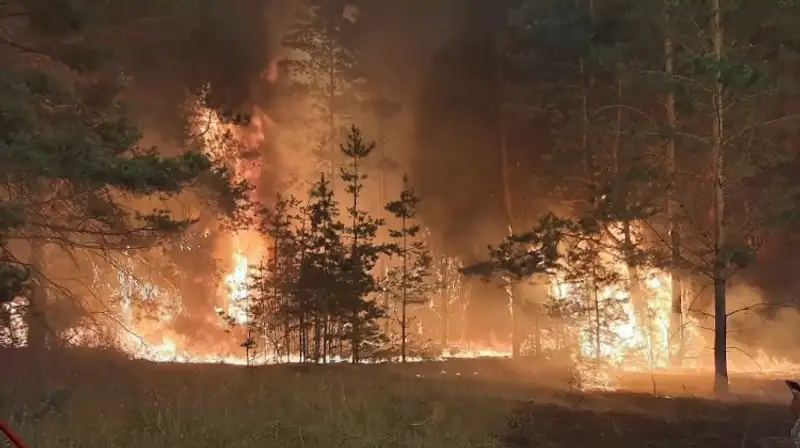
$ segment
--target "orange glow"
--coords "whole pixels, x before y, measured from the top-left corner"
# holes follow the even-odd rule
[[[587,285],[567,283],[565,273],[558,273],[551,279],[550,294],[556,303],[574,302],[583,308],[575,320],[556,321],[555,325],[569,333],[573,359],[583,379],[583,388],[614,389],[614,370],[633,372],[660,370],[705,369],[700,360],[708,347],[697,319],[685,308],[682,316],[685,351],[681,365],[672,365],[672,354],[677,350],[670,333],[672,280],[669,273],[653,268],[641,268],[638,273],[645,301],[644,314],[637,314],[631,302],[628,271],[617,255],[604,254],[600,262],[621,277],[620,285],[604,286],[597,291],[587,291]],[[136,266],[124,266],[116,275],[115,285],[104,285],[119,301],[122,329],[115,331],[107,340],[88,325],[71,328],[63,335],[74,345],[98,346],[108,342],[136,358],[158,362],[256,364],[286,362],[287,358],[276,359],[265,351],[247,357],[238,334],[213,342],[199,342],[172,330],[171,325],[183,311],[181,298],[173,291],[143,281],[130,274],[136,271]],[[219,315],[225,316],[240,327],[249,324],[248,306],[251,294],[250,276],[252,268],[263,263],[268,256],[268,241],[256,231],[245,229],[232,233],[218,235],[217,257],[225,264],[215,296],[216,303],[208,311],[216,320],[208,319],[206,330],[222,333],[227,324]],[[246,180],[258,186],[261,174],[260,161],[242,155],[258,150],[274,124],[262,110],[254,108],[252,122],[242,127],[222,123],[213,112],[197,107],[195,129],[203,140],[205,152],[215,161],[223,163],[231,169],[236,181]],[[468,348],[445,348],[431,359],[438,360],[451,358],[510,357],[511,350],[491,342],[494,347],[471,347],[462,339],[456,343]],[[730,370],[744,372],[758,365],[758,371],[778,373],[797,370],[797,365],[761,352],[754,355],[752,363],[739,365],[732,361]],[[434,325],[446,318],[442,315],[466,295],[459,275],[446,277],[452,285],[443,306],[437,306],[441,297],[431,298],[424,310],[440,319]],[[612,334],[598,343],[593,331],[592,312],[599,313],[589,296],[596,292],[598,302],[618,307],[622,315],[602,324]],[[278,71],[274,60],[263,74],[264,81],[275,82]],[[134,304],[142,301],[153,305],[152,316],[143,316]],[[415,322],[416,334],[421,338],[436,332],[425,328],[420,318]],[[557,347],[560,343],[552,335],[544,334],[542,347]],[[288,362],[300,362],[298,355],[290,355]],[[350,360],[333,357],[330,362],[346,362]],[[410,362],[423,361],[423,357],[409,357]],[[397,357],[388,356],[381,361],[398,361]],[[235,151],[225,145],[232,138]],[[444,283],[445,277],[440,275],[436,280]],[[611,228],[611,232],[620,233],[619,228]],[[446,262],[457,264],[455,259]]]

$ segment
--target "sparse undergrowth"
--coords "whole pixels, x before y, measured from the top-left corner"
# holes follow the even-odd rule
[[[791,422],[783,403],[720,403],[693,398],[671,399],[625,393],[570,394],[566,389],[567,373],[505,360],[470,360],[406,365],[336,366],[275,366],[249,369],[235,366],[154,364],[110,359],[73,361],[52,357],[43,365],[0,353],[7,362],[0,364],[0,418],[7,420],[33,448],[68,447],[382,447],[567,447],[584,446],[611,447],[634,446],[673,447],[757,447],[760,438],[785,435]]]

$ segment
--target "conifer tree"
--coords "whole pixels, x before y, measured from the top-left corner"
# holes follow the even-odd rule
[[[787,152],[797,131],[796,109],[789,105],[797,95],[796,63],[788,61],[798,52],[796,27],[788,25],[799,13],[796,2],[718,0],[702,2],[652,0],[644,2],[590,2],[590,8],[562,2],[525,2],[524,10],[535,11],[516,23],[524,35],[523,55],[528,63],[534,61],[540,79],[551,81],[568,77],[576,82],[550,84],[544,107],[552,112],[566,111],[558,128],[569,132],[556,136],[556,146],[585,149],[591,164],[555,163],[555,156],[573,154],[559,150],[550,161],[564,178],[577,179],[579,183],[560,182],[559,193],[572,185],[590,187],[569,196],[584,203],[576,215],[594,219],[605,228],[615,222],[644,224],[647,230],[635,243],[632,230],[624,229],[617,248],[606,255],[621,256],[628,266],[632,281],[641,263],[654,262],[673,271],[673,334],[684,306],[678,290],[689,278],[710,280],[714,285],[715,351],[718,391],[727,390],[727,284],[733,274],[753,262],[760,237],[765,231],[787,223],[785,206],[797,196],[793,186],[779,195],[766,193],[779,185],[787,186],[779,176],[771,176],[794,157]]]
[[[347,209],[349,223],[345,226],[346,243],[349,250],[343,266],[342,278],[347,287],[342,296],[342,309],[345,314],[348,325],[346,337],[351,344],[353,362],[358,363],[361,358],[361,351],[367,344],[374,345],[383,338],[376,320],[385,317],[385,311],[369,296],[378,291],[378,285],[372,271],[381,255],[388,255],[391,251],[390,246],[376,242],[378,229],[384,225],[384,220],[372,218],[364,209],[360,201],[364,180],[368,177],[363,171],[365,160],[374,150],[375,144],[365,142],[359,129],[353,126],[348,135],[346,143],[339,148],[348,161],[347,166],[341,169],[341,178],[345,185],[345,190],[350,199],[350,203]]]
[[[570,228],[571,223],[553,215],[549,214],[541,218],[535,229],[521,234],[507,236],[498,246],[490,245],[488,260],[466,267],[462,271],[465,275],[478,276],[489,282],[502,280],[504,288],[512,287],[536,280],[538,276],[551,274],[560,261],[558,247],[564,231]],[[522,333],[520,317],[525,308],[522,298],[512,295],[510,304],[512,319],[511,331],[512,341],[512,356],[516,358],[521,355]]]
[[[309,191],[309,199],[303,210],[302,223],[298,235],[300,253],[298,279],[295,294],[294,313],[298,323],[300,351],[303,360],[318,362],[327,360],[332,354],[334,336],[344,337],[341,332],[343,325],[349,319],[340,315],[346,293],[347,255],[348,249],[343,238],[345,227],[339,219],[339,205],[331,190],[328,178],[323,173]]]
[[[800,16],[800,6],[795,2],[714,0],[703,4],[680,1],[670,3],[670,26],[675,31],[676,63],[674,73],[662,73],[663,77],[671,80],[667,89],[676,93],[676,108],[682,117],[692,118],[692,123],[683,122],[677,138],[678,144],[705,156],[703,160],[693,160],[703,175],[676,192],[676,201],[685,211],[682,221],[693,232],[683,231],[684,243],[679,249],[681,260],[685,267],[709,279],[713,285],[715,390],[720,393],[728,392],[727,352],[728,318],[737,311],[728,309],[727,287],[730,279],[742,269],[754,264],[761,236],[790,223],[787,212],[797,197],[797,188],[786,188],[778,174],[786,163],[796,159],[793,142],[800,126],[793,103],[797,100],[798,85],[793,74],[798,64],[785,62],[785,57],[798,51],[798,34],[793,24]],[[697,171],[678,165],[678,172]],[[708,192],[699,198],[697,191]]]
[[[342,162],[337,147],[347,133],[346,123],[351,122],[358,109],[365,79],[359,68],[359,52],[360,26],[357,15],[353,15],[348,2],[337,0],[307,0],[290,32],[284,38],[283,45],[298,55],[284,61],[294,85],[293,90],[297,101],[308,101],[313,114],[304,113],[297,124],[307,133],[311,129],[321,129],[313,144],[319,151],[330,181],[334,182]]]
[[[401,361],[405,362],[407,357],[408,325],[408,305],[421,305],[427,303],[433,289],[432,276],[433,259],[424,240],[419,238],[421,227],[416,221],[417,216],[416,207],[420,200],[416,195],[414,189],[410,185],[408,175],[403,175],[403,187],[398,200],[388,203],[385,208],[396,218],[400,221],[400,228],[390,230],[390,235],[395,241],[397,253],[401,260],[401,265],[390,270],[389,277],[389,282],[390,293],[399,299],[401,310],[400,324],[401,328]]]
[[[294,227],[300,218],[294,214],[299,211],[300,202],[291,196],[286,197],[278,193],[274,206],[270,209],[263,210],[259,221],[259,230],[271,243],[264,260],[251,275],[249,304],[251,317],[249,323],[264,344],[264,355],[267,356],[270,348],[274,349],[274,360],[290,359],[294,319],[292,311],[295,287],[298,273],[299,242]]]
[[[585,340],[591,347],[578,347],[581,356],[588,354],[594,361],[596,367],[600,367],[604,361],[604,347],[612,347],[621,342],[618,335],[613,332],[614,325],[627,321],[628,317],[624,310],[624,305],[631,300],[630,293],[625,297],[618,297],[617,292],[624,289],[623,275],[603,259],[609,257],[603,252],[601,240],[604,235],[595,228],[587,228],[574,223],[570,228],[570,235],[562,240],[561,258],[558,265],[559,281],[571,286],[569,296],[555,298],[560,302],[560,311],[578,318],[583,322],[590,322],[579,329],[586,336]]]

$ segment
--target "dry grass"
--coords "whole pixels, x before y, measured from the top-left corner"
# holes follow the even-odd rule
[[[651,395],[613,394],[574,395],[566,392],[566,374],[552,369],[547,371],[505,360],[468,360],[434,364],[357,366],[276,366],[251,369],[229,366],[155,364],[91,357],[79,360],[52,356],[44,363],[36,363],[15,355],[0,354],[0,374],[0,419],[8,419],[32,448],[69,447],[341,447],[570,447],[577,446],[616,447],[755,447],[760,438],[783,435],[791,422],[784,404],[754,403],[724,403],[693,399],[663,399]]]
[[[387,365],[365,366],[277,366],[251,369],[231,366],[159,365],[140,362],[102,361],[85,362],[81,369],[75,362],[65,366],[51,360],[38,385],[31,387],[32,375],[16,376],[16,381],[4,382],[5,413],[12,413],[12,425],[31,446],[37,448],[62,447],[278,447],[494,447],[499,445],[492,432],[502,428],[522,390],[514,385],[483,381],[474,371],[441,373],[440,366],[413,366],[409,368]],[[69,391],[69,399],[39,417],[41,403],[47,401],[45,391]],[[17,372],[33,370],[18,363]]]

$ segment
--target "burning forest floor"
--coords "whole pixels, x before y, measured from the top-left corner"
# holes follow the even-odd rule
[[[573,377],[567,369],[537,367],[537,363],[499,359],[470,359],[410,364],[240,367],[223,365],[161,364],[121,359],[89,353],[83,355],[49,356],[45,362],[34,362],[20,353],[0,353],[0,415],[34,448],[69,447],[377,447],[655,447],[760,447],[762,439],[785,436],[792,422],[787,407],[789,394],[780,378],[732,378],[737,398],[717,402],[700,396],[711,387],[710,377],[685,374],[626,374],[620,380],[625,390],[572,392]]]

